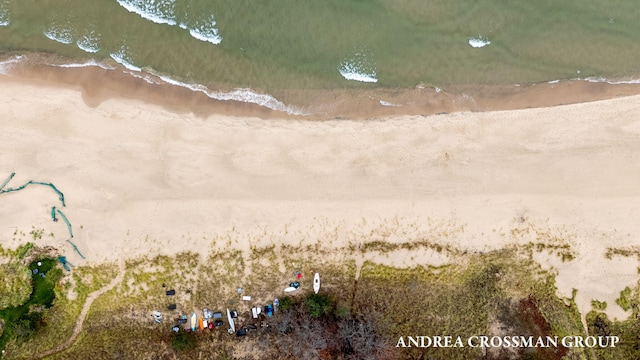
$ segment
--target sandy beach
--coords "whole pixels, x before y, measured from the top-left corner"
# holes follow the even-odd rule
[[[342,119],[311,121],[270,112],[234,117],[232,107],[210,114],[201,104],[163,105],[135,97],[130,99],[83,91],[82,87],[23,77],[0,75],[0,183],[13,172],[17,173],[7,187],[16,187],[30,180],[53,183],[65,196],[66,206],[62,209],[73,225],[74,241],[87,259],[82,261],[65,241],[69,236],[63,222],[51,222],[50,209],[60,203],[51,189],[36,185],[19,192],[0,194],[0,238],[3,246],[15,247],[26,240],[15,232],[29,233],[33,227],[46,230],[38,244],[60,247],[73,264],[96,263],[138,256],[231,248],[278,244],[321,244],[334,249],[375,239],[394,242],[428,239],[469,251],[486,251],[542,238],[568,243],[576,253],[575,261],[562,263],[553,256],[539,255],[541,264],[558,272],[559,295],[570,297],[572,288],[578,288],[577,301],[583,312],[594,298],[614,304],[620,290],[638,282],[637,259],[605,259],[606,248],[640,245],[638,218],[640,155],[640,95],[578,104],[507,111],[463,112],[427,116],[395,115],[365,121]],[[613,304],[607,312],[619,318],[626,314]],[[401,259],[394,260],[397,265],[411,265],[422,260]],[[514,235],[513,229],[535,229],[526,234]]]

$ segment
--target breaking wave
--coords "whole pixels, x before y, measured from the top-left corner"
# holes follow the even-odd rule
[[[219,34],[213,15],[210,15],[208,19],[204,21],[194,21],[190,24],[182,22],[179,26],[184,29],[188,30],[191,36],[199,40],[212,43],[213,44],[221,44],[222,38]]]
[[[255,104],[273,110],[285,112],[292,115],[307,115],[299,109],[286,105],[272,96],[267,94],[259,94],[250,89],[242,88],[227,92],[215,91],[209,89],[205,86],[200,84],[191,84],[185,83],[163,76],[153,74],[165,83],[190,89],[190,90],[204,93],[209,97],[216,100],[227,101],[235,101]]]
[[[160,24],[165,24],[173,26],[177,25],[181,28],[187,30],[193,38],[214,44],[219,44],[222,40],[216,25],[213,15],[208,16],[202,20],[196,20],[186,19],[182,21],[178,21],[175,6],[175,0],[116,0],[120,5],[128,11],[136,14],[147,20]]]
[[[477,38],[470,37],[468,40],[469,45],[474,48],[482,48],[492,43],[487,39],[482,37],[483,36],[478,36]]]
[[[374,83],[378,82],[375,63],[371,59],[371,55],[369,55],[364,52],[357,52],[349,58],[344,60],[339,64],[338,71],[346,80],[351,80],[363,82]]]
[[[125,44],[123,44],[118,51],[110,54],[110,57],[118,63],[122,65],[127,69],[136,72],[141,72],[142,70],[141,68],[133,64],[131,59],[128,53],[128,46]]]
[[[68,24],[61,24],[57,22],[53,22],[48,28],[44,30],[43,34],[51,40],[64,44],[71,44],[74,40],[74,29]]]
[[[10,23],[10,13],[8,8],[8,4],[4,3],[0,3],[0,26],[8,26]]]
[[[147,20],[160,24],[176,25],[175,5],[173,0],[117,0],[118,4],[119,4],[128,11],[136,14]]]
[[[76,42],[77,46],[84,51],[90,53],[96,53],[100,50],[99,46],[100,34],[94,29],[87,29],[83,34]]]

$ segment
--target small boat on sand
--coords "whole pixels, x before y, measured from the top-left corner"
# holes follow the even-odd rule
[[[197,320],[197,316],[195,312],[193,312],[190,321],[191,331],[195,331],[196,327]]]
[[[204,330],[204,325],[203,318],[199,318],[198,320],[198,324],[201,331]]]
[[[234,332],[235,332],[235,324],[230,312],[230,311],[227,307],[226,311],[230,329]]]
[[[320,278],[319,273],[315,273],[314,277],[313,286],[314,293],[316,294],[319,292],[320,288]]]
[[[292,292],[298,289],[294,287],[288,287],[283,290],[286,292]]]

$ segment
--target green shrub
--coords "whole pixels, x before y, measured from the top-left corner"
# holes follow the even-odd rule
[[[279,309],[283,311],[285,311],[292,307],[293,302],[291,298],[287,296],[285,296],[279,300]]]
[[[625,289],[620,292],[620,298],[616,299],[616,303],[625,311],[628,311],[631,307],[631,289],[627,286]]]
[[[32,290],[31,281],[31,273],[27,267],[18,263],[13,264],[4,264],[0,265],[0,279],[3,279],[0,283],[0,309],[17,306],[24,303],[28,300]]]
[[[305,301],[306,308],[310,315],[314,317],[319,317],[325,315],[331,314],[334,307],[333,301],[328,295],[322,294],[310,294]]]
[[[191,349],[196,346],[196,339],[193,333],[189,333],[182,331],[174,334],[171,343],[173,348],[177,351],[181,351]]]
[[[32,290],[31,295],[27,301],[19,305],[0,310],[0,316],[5,322],[5,327],[4,331],[0,337],[0,349],[4,349],[6,345],[14,336],[22,340],[27,340],[41,327],[45,325],[42,314],[39,310],[34,310],[37,306],[51,307],[55,298],[55,286],[62,276],[62,271],[55,267],[57,261],[53,259],[43,259],[41,260],[32,262],[29,266],[31,277]],[[36,267],[38,271],[34,273]]]
[[[596,300],[592,300],[591,305],[592,303],[592,308],[595,310],[603,311],[606,310],[607,306],[607,303]]]

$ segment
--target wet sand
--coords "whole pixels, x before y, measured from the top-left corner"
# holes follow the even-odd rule
[[[359,120],[411,115],[431,115],[458,112],[478,112],[547,107],[588,102],[640,94],[640,83],[624,83],[615,84],[582,80],[570,80],[546,83],[522,85],[464,85],[441,88],[425,85],[410,89],[398,89],[363,85],[363,89],[317,89],[255,90],[256,93],[272,95],[292,111],[279,111],[255,104],[237,101],[221,101],[212,99],[203,93],[167,83],[152,74],[132,76],[130,72],[121,68],[109,69],[93,66],[68,68],[44,65],[37,62],[39,58],[34,55],[29,60],[13,65],[8,71],[14,78],[80,90],[85,104],[93,108],[107,100],[115,98],[134,99],[161,106],[169,111],[179,113],[192,113],[202,119],[214,114],[234,116],[251,116],[265,119],[282,117],[312,120],[351,119]],[[235,90],[219,83],[221,91]]]

